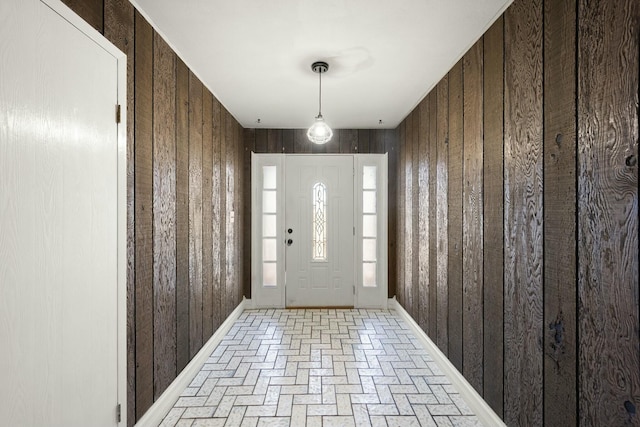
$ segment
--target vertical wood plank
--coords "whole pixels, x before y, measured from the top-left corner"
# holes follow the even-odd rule
[[[245,150],[244,143],[244,128],[236,120],[236,144],[238,147],[238,154],[236,160],[236,173],[238,177],[238,181],[236,184],[236,203],[238,211],[238,217],[236,221],[236,230],[238,230],[236,241],[238,248],[236,252],[236,256],[238,283],[236,287],[238,296],[237,305],[242,301],[242,296],[249,295],[244,289],[249,286],[249,280],[251,276],[251,253],[245,244],[245,240],[251,240],[251,227],[245,229],[245,216],[248,221],[249,219],[247,215],[248,208],[246,208],[244,191],[246,184],[246,178],[251,158]],[[282,147],[284,153],[286,144],[285,137],[286,133],[283,129],[282,134]]]
[[[337,131],[340,139],[339,142],[339,153],[356,153],[358,145],[358,131],[353,129],[341,129]]]
[[[186,366],[190,359],[189,332],[190,328],[189,313],[189,217],[189,72],[187,67],[178,57],[176,68],[176,181],[176,304],[177,329],[176,334],[177,358],[177,370],[180,371]]]
[[[282,153],[282,131],[279,129],[267,129],[267,153]]]
[[[433,284],[429,280],[430,256],[429,247],[430,236],[429,231],[429,220],[430,204],[431,200],[429,196],[429,175],[431,164],[429,157],[430,115],[430,105],[429,98],[425,97],[417,108],[419,112],[419,131],[420,135],[419,144],[419,165],[418,182],[419,190],[418,197],[419,201],[418,220],[418,233],[417,238],[419,255],[418,260],[419,264],[418,281],[420,285],[419,302],[419,317],[417,320],[421,328],[428,333],[430,314],[430,303],[429,298],[430,288]]]
[[[282,139],[283,137],[283,142],[284,152],[290,154],[294,152],[294,130],[292,129],[284,129]],[[250,203],[245,206],[249,207]],[[245,170],[245,175],[247,172],[247,170]],[[250,167],[249,170],[250,172]]]
[[[335,154],[340,153],[340,141],[342,136],[340,129],[333,129],[334,134],[331,140],[327,143],[323,145],[318,145],[312,144],[311,150],[313,153],[328,154]]]
[[[255,151],[257,153],[268,153],[268,142],[267,144],[268,136],[268,129],[256,129],[255,134],[256,132]]]
[[[202,278],[203,314],[203,343],[207,341],[212,335],[214,331],[213,318],[213,244],[212,198],[213,192],[212,182],[213,174],[213,149],[212,145],[213,135],[212,113],[213,105],[213,97],[209,90],[205,88],[203,90],[203,104],[202,108],[203,120],[202,171],[202,244],[203,274]]]
[[[234,171],[233,159],[236,148],[233,138],[233,118],[227,109],[223,109],[223,113],[225,120],[225,129],[224,144],[226,145],[225,156],[225,169],[226,179],[225,183],[226,193],[226,223],[225,241],[226,251],[226,255],[225,284],[226,288],[225,295],[225,310],[224,314],[225,318],[231,313],[235,307],[235,268],[236,266],[234,261],[235,251],[235,247],[234,243],[235,237],[235,228],[232,219],[235,214]]]
[[[504,155],[503,151],[504,65],[503,55],[504,39],[503,35],[504,21],[501,16],[485,34],[484,39],[484,137],[484,172],[483,179],[484,191],[483,195],[484,205],[484,277],[483,281],[484,291],[484,399],[500,417],[503,413],[503,377],[504,373],[503,344],[503,264],[504,260],[503,249],[504,234],[503,229],[503,163]]]
[[[235,282],[236,298],[234,308],[238,306],[242,300],[244,294],[243,289],[243,272],[241,262],[242,262],[243,240],[243,230],[242,226],[243,204],[242,195],[241,191],[243,183],[242,163],[243,155],[243,148],[242,129],[239,123],[233,117],[234,129],[234,138],[236,150],[235,149],[234,169],[235,179],[234,192],[236,217],[235,224],[235,243],[236,247],[235,252]],[[284,140],[282,140],[282,151],[284,151]]]
[[[447,287],[448,281],[448,212],[447,198],[448,190],[448,164],[449,112],[448,99],[449,93],[448,76],[444,76],[437,86],[437,157],[434,162],[436,166],[436,233],[434,237],[437,245],[436,256],[436,281],[433,285],[436,291],[436,342],[441,351],[446,355],[448,354],[448,291]]]
[[[482,176],[483,154],[483,77],[482,38],[463,56],[463,149],[464,153],[463,174],[463,317],[464,321],[463,334],[463,373],[466,379],[479,393],[483,393],[483,211]]]
[[[540,0],[514,2],[505,14],[505,174],[504,184],[505,218],[505,264],[504,332],[505,348],[505,422],[509,425],[541,425],[543,420],[542,407],[542,340],[542,273],[543,269],[542,248],[542,103],[542,9]]]
[[[450,360],[458,370],[462,371],[462,362],[463,358],[462,349],[463,324],[462,311],[462,199],[463,191],[462,170],[463,148],[463,100],[462,61],[459,61],[449,73],[449,156],[450,160],[448,166],[449,185],[448,200],[449,215],[448,234],[449,245],[448,258],[448,296],[449,304],[448,323],[449,331],[448,356]]]
[[[242,164],[244,157],[242,126],[233,118],[235,132],[234,137],[236,149],[234,163],[234,169],[236,180],[234,188],[236,217],[235,226],[236,240],[235,261],[236,265],[235,274],[235,278],[236,299],[234,308],[240,304],[244,295],[244,289],[243,282],[244,278],[242,265],[243,259],[243,249],[244,245],[245,231],[242,225],[244,206],[242,195],[243,181],[244,177]],[[282,149],[284,153],[284,132],[283,130]]]
[[[255,129],[244,129],[243,139],[244,143],[244,151],[243,166],[244,170],[243,185],[243,201],[244,205],[243,218],[243,230],[247,231],[251,230],[251,152],[255,151]],[[248,299],[251,299],[251,234],[248,232],[245,235],[245,240],[243,248],[244,289],[244,293]],[[284,134],[285,144],[285,148],[289,139],[290,147],[286,148],[286,152],[291,153],[293,149],[293,130],[286,130]]]
[[[428,220],[429,234],[430,238],[428,242],[429,252],[429,284],[428,300],[429,304],[428,333],[433,339],[436,339],[437,333],[437,264],[436,215],[437,203],[436,199],[437,177],[436,165],[437,157],[437,127],[438,129],[437,117],[438,105],[437,92],[434,88],[428,96],[429,108],[429,132],[428,136],[429,180],[429,191],[430,208],[428,212]]]
[[[370,153],[381,154],[387,153],[391,154],[388,147],[386,147],[385,138],[389,134],[390,130],[372,130],[370,140]],[[391,166],[391,161],[389,158],[389,166]],[[388,169],[391,171],[391,168]]]
[[[576,331],[576,294],[575,281],[567,279],[575,277],[577,241],[576,226],[576,103],[576,1],[571,0],[562,2],[545,1],[544,10],[544,113],[544,302],[544,388],[545,392],[544,407],[544,423],[570,426],[577,425]]]
[[[189,311],[190,331],[190,357],[193,358],[202,346],[203,340],[202,327],[203,323],[202,314],[202,275],[203,271],[202,260],[202,146],[203,139],[202,134],[203,114],[202,116],[203,85],[190,70],[189,75],[189,202],[189,265],[190,287],[190,307]]]
[[[239,127],[237,121],[232,116],[233,140],[233,157],[232,161],[233,165],[234,184],[232,188],[234,195],[234,202],[233,207],[235,214],[235,219],[233,223],[234,235],[234,249],[233,253],[234,273],[233,281],[234,285],[234,300],[233,309],[239,304],[242,296],[242,279],[240,265],[242,245],[241,244],[242,231],[238,224],[242,222],[241,203],[238,190],[241,186],[241,177],[240,168],[238,167],[242,145],[240,137]],[[283,147],[281,138],[280,146],[281,152]]]
[[[212,319],[214,331],[218,329],[225,318],[222,316],[221,305],[224,293],[221,286],[222,280],[222,265],[224,261],[224,255],[222,251],[223,244],[222,217],[224,209],[221,199],[222,186],[221,181],[221,131],[222,127],[221,118],[221,106],[218,100],[214,97],[212,101],[212,213],[211,219],[212,225],[212,252],[213,256],[212,273],[212,292],[213,296],[212,307]]]
[[[312,143],[308,139],[306,135],[306,129],[294,129],[294,153],[300,154],[303,153],[311,153],[311,147]]]
[[[104,0],[104,36],[127,55],[127,151],[126,155],[127,161],[127,277],[127,417],[127,424],[132,427],[136,420],[135,405],[135,283],[135,145],[134,123],[135,101],[135,76],[134,13],[134,8],[128,0]]]
[[[406,283],[405,280],[405,250],[407,237],[405,227],[406,218],[405,209],[405,205],[406,181],[405,177],[406,151],[406,126],[407,118],[399,125],[398,134],[398,163],[396,171],[397,181],[397,191],[396,195],[397,201],[397,233],[398,237],[396,250],[397,255],[396,259],[397,271],[396,289],[397,299],[399,303],[406,307],[405,294]]]
[[[412,174],[412,206],[411,210],[412,226],[412,269],[411,273],[412,281],[413,316],[418,321],[420,317],[420,296],[421,290],[426,284],[421,283],[419,279],[419,216],[420,207],[419,198],[419,185],[418,178],[419,174],[420,132],[420,111],[418,107],[413,111],[412,130],[412,139],[411,143],[412,149],[412,164],[411,168]]]
[[[227,149],[228,143],[226,137],[226,111],[223,105],[219,104],[219,136],[220,140],[219,145],[219,204],[220,208],[219,213],[220,246],[219,249],[220,271],[219,296],[219,319],[221,323],[226,318],[227,284],[227,192],[227,182],[226,165]],[[266,137],[265,139],[265,151],[266,149]]]
[[[233,204],[234,220],[231,222],[233,230],[233,254],[232,258],[233,270],[233,298],[232,309],[236,307],[240,300],[242,287],[239,265],[241,246],[240,241],[241,235],[241,231],[238,225],[241,221],[241,217],[240,204],[238,198],[238,193],[237,189],[240,184],[240,177],[239,168],[237,167],[240,156],[240,150],[242,143],[239,138],[238,124],[230,113],[232,125],[232,156],[231,161],[232,165],[233,185],[230,190],[234,194]],[[282,133],[280,130],[279,145],[279,149],[282,153]]]
[[[136,287],[135,296],[136,309],[135,313],[136,345],[136,416],[137,420],[150,407],[154,399],[153,384],[153,209],[153,105],[152,101],[153,87],[153,29],[137,11],[135,17],[136,36],[135,41],[135,166],[135,239],[136,243],[135,254],[136,273],[135,278]]]
[[[104,29],[104,5],[103,0],[62,0],[65,4],[100,33],[102,34]]]
[[[388,168],[389,172],[388,193],[388,210],[389,212],[388,223],[388,297],[390,298],[396,295],[397,284],[398,282],[397,257],[398,243],[397,245],[398,229],[397,223],[398,213],[398,183],[397,178],[399,150],[398,145],[398,129],[377,131],[376,134],[376,140],[384,142],[378,146],[383,147],[382,152],[388,152]]]
[[[413,124],[414,114],[412,111],[405,120],[404,159],[404,202],[404,210],[403,214],[404,218],[404,285],[404,304],[406,309],[411,316],[415,318],[413,292],[414,281],[413,272],[413,241],[414,237],[413,232],[413,150]]]
[[[164,40],[154,30],[153,77],[153,232],[154,282],[154,400],[158,398],[176,376],[176,231],[175,227],[176,203],[175,173],[176,133],[175,123],[176,105],[176,71],[175,54]]]
[[[361,129],[356,131],[357,133],[357,137],[356,152],[361,153],[375,153],[370,151],[371,147],[371,136],[373,131],[366,129]]]
[[[612,2],[580,0],[578,4],[579,15],[578,47],[578,261],[579,353],[579,413],[581,425],[638,425],[640,405],[640,358],[638,202],[638,120],[640,3],[636,0]]]

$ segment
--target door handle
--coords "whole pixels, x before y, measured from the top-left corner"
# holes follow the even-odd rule
[[[288,239],[286,242],[287,246],[291,246],[293,242],[293,240],[292,239]]]

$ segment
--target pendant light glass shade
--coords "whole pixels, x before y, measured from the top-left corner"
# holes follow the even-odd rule
[[[316,144],[324,144],[331,140],[333,133],[330,127],[326,123],[323,118],[321,114],[316,117],[316,120],[312,126],[308,129],[307,134],[308,139],[312,142]]]
[[[316,116],[314,124],[308,129],[307,136],[310,141],[316,144],[324,144],[330,141],[333,135],[331,128],[326,123],[321,113],[321,100],[322,94],[321,75],[328,70],[328,64],[325,62],[319,61],[313,63],[311,67],[313,71],[319,74],[319,114]]]

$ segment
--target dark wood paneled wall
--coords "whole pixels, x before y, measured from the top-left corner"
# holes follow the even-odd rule
[[[399,245],[398,300],[509,426],[640,425],[640,357],[638,199],[638,139],[640,3],[634,0],[616,2],[577,0],[562,2],[547,0],[516,0],[399,126],[398,197]],[[415,277],[411,255],[418,239],[419,275]],[[416,129],[415,122],[425,115],[436,118]],[[430,262],[435,256],[437,275]],[[416,185],[419,202],[416,212]],[[412,225],[418,217],[417,231]]]
[[[398,154],[397,134],[395,130],[342,129],[334,130],[334,135],[331,141],[324,146],[319,148],[310,143],[306,135],[306,129],[244,129],[243,139],[244,145],[242,156],[244,173],[241,178],[243,191],[243,203],[241,216],[236,216],[241,223],[244,230],[251,230],[251,152],[260,153],[283,153],[294,154],[325,153],[329,154],[346,153],[370,153],[379,154],[388,153],[389,175],[388,191],[389,195],[389,222],[388,227],[389,239],[388,243],[389,257],[388,264],[389,286],[388,293],[390,298],[396,294],[396,243],[397,239],[396,226],[396,217],[397,213],[395,198],[398,193],[394,171],[398,162],[397,158]],[[251,294],[251,247],[250,232],[242,241],[244,294],[248,299]]]
[[[242,215],[243,149],[241,126],[236,121],[127,0],[64,0],[67,5],[128,55],[127,106],[127,264],[128,422],[130,426],[142,416],[240,302],[243,294],[242,281],[243,258],[240,252],[244,236],[241,221],[230,222],[226,212]]]

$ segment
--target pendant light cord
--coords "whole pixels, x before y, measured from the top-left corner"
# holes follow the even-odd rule
[[[321,77],[322,75],[322,71],[321,71],[317,74],[319,74],[319,116],[321,116],[321,96],[322,81]]]

